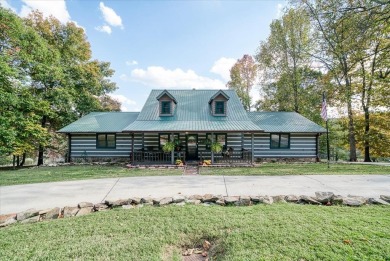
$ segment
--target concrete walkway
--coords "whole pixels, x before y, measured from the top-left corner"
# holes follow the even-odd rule
[[[185,195],[198,194],[202,195],[206,193],[228,195],[286,195],[290,194],[303,195],[313,195],[317,191],[330,191],[343,196],[350,194],[368,197],[379,197],[379,195],[390,195],[390,175],[339,175],[335,176],[317,175],[301,175],[299,176],[172,176],[150,177],[136,177],[109,179],[98,179],[75,181],[32,184],[24,185],[4,186],[0,187],[0,214],[15,213],[31,208],[42,209],[54,207],[74,206],[83,201],[95,203],[101,202],[107,199],[116,199],[147,196],[158,197],[171,196],[178,193]]]

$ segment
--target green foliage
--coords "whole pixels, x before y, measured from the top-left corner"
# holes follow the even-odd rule
[[[12,12],[0,7],[0,154],[6,154],[21,155],[46,146],[50,143],[58,144],[55,140],[56,136],[48,134],[87,113],[98,110],[120,110],[120,103],[109,98],[106,94],[116,89],[115,84],[108,79],[114,74],[108,63],[91,59],[91,51],[84,30],[73,23],[61,24],[55,17],[44,18],[40,12],[34,12],[26,19],[22,19]],[[43,149],[39,152],[43,154]]]
[[[211,151],[215,153],[218,153],[222,151],[223,147],[219,142],[212,142],[210,146]]]
[[[164,152],[170,152],[174,151],[174,150],[176,146],[175,142],[174,142],[169,141],[165,143],[162,148]]]

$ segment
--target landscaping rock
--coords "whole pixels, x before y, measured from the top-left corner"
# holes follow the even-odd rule
[[[252,202],[257,203],[259,203],[259,196],[252,196],[250,197]]]
[[[334,193],[332,192],[315,192],[316,197],[317,201],[318,201],[324,204],[331,202],[332,202],[334,195]]]
[[[344,205],[358,207],[364,205],[366,203],[365,198],[363,201],[361,198],[357,197],[346,197],[342,199],[344,200],[343,201],[342,204]]]
[[[113,201],[111,202],[111,206],[114,207],[119,207],[125,205],[127,205],[131,204],[132,200],[133,199],[118,199],[120,200]]]
[[[153,204],[153,199],[150,197],[144,197],[146,198],[141,198],[141,203],[149,203]]]
[[[202,203],[201,202],[200,200],[192,199],[187,199],[186,202],[188,204],[198,205]]]
[[[78,205],[79,208],[93,207],[94,206],[93,203],[87,202],[80,202]]]
[[[249,196],[241,196],[239,200],[239,202],[238,200],[235,204],[239,206],[248,206],[252,205],[252,203]]]
[[[78,214],[79,208],[77,207],[72,207],[66,206],[65,208],[64,206],[63,212],[63,216],[66,217],[71,217],[76,216],[77,212]]]
[[[186,203],[183,201],[175,204],[177,205],[175,206],[185,206]]]
[[[217,205],[224,206],[225,206],[225,200],[223,199],[219,199],[215,202]]]
[[[160,206],[162,206],[170,204],[173,202],[173,198],[171,197],[167,197],[162,199],[161,199],[159,203]]]
[[[303,203],[316,205],[320,205],[321,203],[314,198],[309,196],[303,195],[302,195],[298,198],[300,198],[299,201],[299,202]]]
[[[273,197],[269,196],[259,196],[259,201],[257,202],[264,204],[273,204]]]
[[[161,200],[161,198],[154,198],[153,201],[154,206],[155,205],[159,205],[159,204]]]
[[[354,198],[361,201],[363,204],[367,204],[368,200],[369,199],[361,196],[350,195],[349,193],[348,198]]]
[[[225,204],[228,205],[234,204],[239,201],[239,197],[235,196],[227,196],[229,197],[224,197]]]
[[[202,202],[216,202],[219,198],[218,196],[211,194],[205,194],[202,198]]]
[[[175,195],[171,198],[173,199],[173,203],[178,203],[183,202],[185,201],[185,197],[181,195]]]
[[[390,203],[389,203],[386,201],[381,199],[373,198],[369,198],[368,201],[369,204],[385,205],[390,205]]]
[[[276,203],[286,203],[285,196],[286,195],[279,195],[271,197],[273,198],[273,202]]]
[[[299,197],[295,195],[288,195],[285,197],[285,201],[291,203],[297,203],[299,201]]]
[[[21,221],[22,224],[33,223],[38,222],[40,220],[40,216],[38,215],[36,216],[34,216],[32,217]]]
[[[82,208],[77,212],[76,216],[81,216],[89,214],[93,211],[93,207],[84,207],[86,208]]]
[[[135,204],[137,205],[142,203],[142,199],[138,197],[134,197],[134,198],[129,199],[129,204],[132,204],[130,203]]]
[[[60,208],[56,207],[57,208],[53,208],[48,211],[44,214],[42,214],[42,219],[44,220],[53,219],[57,219],[59,217],[60,213]]]
[[[35,209],[28,209],[28,210],[18,213],[16,217],[17,221],[22,221],[29,218],[36,216],[40,215],[39,214],[39,211]]]
[[[4,222],[0,223],[0,227],[4,227],[8,226],[17,222],[18,221],[14,218],[10,218],[8,219]]]
[[[8,222],[8,220],[13,219],[17,220],[16,219],[16,215],[17,216],[14,212],[13,214],[8,214],[0,215],[0,224],[2,224]]]
[[[200,195],[192,195],[187,198],[190,200],[202,200],[203,197]]]
[[[334,195],[332,200],[333,204],[342,204],[343,202],[343,197],[340,195]]]
[[[94,210],[97,211],[104,211],[109,209],[107,208],[109,208],[107,204],[103,203],[98,203],[94,205]]]
[[[131,209],[136,208],[132,205],[122,205],[122,208],[125,209]]]
[[[381,199],[389,203],[390,203],[390,195],[380,195],[380,199]]]

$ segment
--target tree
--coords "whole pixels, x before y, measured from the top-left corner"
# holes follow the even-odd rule
[[[91,60],[91,54],[90,45],[83,29],[71,22],[62,25],[60,21],[53,17],[45,19],[41,13],[34,11],[26,20],[26,25],[33,27],[49,45],[52,50],[58,52],[59,56],[58,61],[44,61],[56,70],[53,74],[47,75],[43,73],[35,73],[31,74],[31,87],[34,93],[42,100],[49,102],[51,109],[50,114],[41,114],[41,123],[42,127],[48,127],[52,129],[56,129],[75,120],[85,114],[102,108],[99,98],[116,89],[116,84],[109,80],[113,73],[109,63],[96,60]],[[38,165],[43,164],[43,159],[44,147],[40,145],[38,159]]]
[[[27,86],[30,81],[30,73],[40,71],[50,70],[41,65],[41,61],[47,59],[51,59],[53,54],[49,49],[47,45],[34,30],[25,26],[22,20],[10,11],[0,7],[0,116],[0,153],[12,154],[18,156],[23,155],[34,150],[37,146],[47,144],[48,141],[45,129],[41,127],[37,120],[39,112],[48,111],[49,107],[47,103],[38,101],[34,97],[28,90]]]
[[[254,61],[251,55],[246,54],[234,64],[230,71],[230,75],[231,79],[227,84],[227,88],[236,90],[237,93],[241,100],[244,107],[247,111],[250,111],[251,105],[251,101],[250,92],[256,80],[257,72],[257,66]]]
[[[357,161],[356,148],[356,128],[354,122],[353,100],[356,96],[360,96],[362,106],[366,116],[366,136],[369,135],[369,114],[372,96],[375,93],[372,88],[374,86],[369,82],[374,79],[368,75],[367,67],[370,67],[372,73],[373,65],[376,67],[376,62],[379,54],[376,50],[376,45],[375,40],[378,36],[378,32],[384,36],[380,27],[386,27],[388,33],[389,6],[379,1],[371,1],[365,0],[361,1],[355,0],[350,1],[334,0],[327,1],[321,0],[301,0],[300,2],[310,15],[314,29],[317,33],[315,38],[318,42],[318,48],[311,54],[325,66],[329,74],[337,84],[339,88],[338,93],[338,100],[346,105],[348,117],[348,133],[350,156],[350,161]],[[369,161],[369,140],[367,137],[366,142],[366,147],[365,160]],[[387,57],[386,53],[383,57]]]

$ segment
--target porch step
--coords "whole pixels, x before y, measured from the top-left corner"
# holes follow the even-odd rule
[[[199,175],[199,167],[196,165],[187,165],[184,170],[183,176],[184,175]]]

